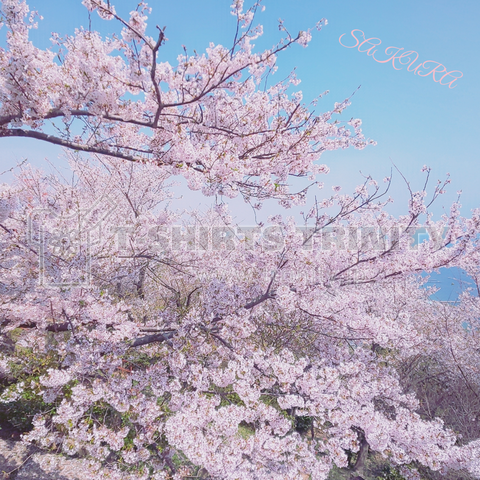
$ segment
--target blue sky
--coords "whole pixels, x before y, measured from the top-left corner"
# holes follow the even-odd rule
[[[419,169],[425,164],[432,166],[432,179],[443,178],[449,171],[452,181],[447,194],[440,198],[434,211],[438,216],[455,199],[457,190],[462,190],[462,213],[467,217],[471,209],[480,207],[479,181],[480,177],[479,121],[480,75],[478,26],[480,22],[480,2],[476,0],[458,0],[454,2],[443,0],[370,0],[362,2],[355,0],[263,0],[266,10],[256,18],[264,27],[264,36],[256,42],[259,49],[271,47],[280,37],[277,19],[282,18],[292,35],[313,26],[324,16],[330,22],[321,32],[313,31],[313,39],[308,48],[295,46],[280,56],[278,62],[279,70],[272,79],[279,81],[295,68],[302,83],[298,86],[307,102],[326,90],[331,92],[318,103],[317,111],[331,109],[333,104],[349,96],[361,85],[353,97],[351,106],[342,114],[341,119],[362,118],[364,135],[377,141],[377,146],[358,151],[352,149],[326,153],[322,159],[332,170],[325,185],[342,185],[347,192],[363,181],[359,171],[380,180],[389,174],[393,161],[416,190],[420,188],[424,181]],[[235,20],[229,13],[230,0],[156,0],[149,3],[153,10],[149,24],[150,32],[153,37],[155,24],[166,27],[167,44],[159,51],[163,61],[173,62],[185,44],[189,52],[202,52],[212,42],[230,46],[233,39]],[[378,50],[378,59],[382,56],[384,49],[391,46],[419,52],[419,62],[430,60],[444,64],[448,71],[456,70],[464,73],[453,89],[433,81],[431,76],[421,77],[406,69],[394,70],[391,63],[378,63],[365,53],[343,47],[339,42],[340,35],[347,34],[341,41],[351,46],[355,43],[349,32],[354,29],[362,30],[367,38],[375,37],[381,40]],[[32,34],[32,40],[38,46],[47,47],[51,31],[70,34],[81,25],[88,27],[88,13],[79,0],[30,0],[30,8],[39,10],[44,19]],[[14,165],[15,161],[27,157],[38,165],[45,166],[44,157],[56,164],[60,150],[53,146],[26,140],[2,139],[0,172]],[[390,210],[395,214],[405,213],[408,190],[397,174],[390,194],[397,200]],[[91,18],[92,28],[107,34],[119,28],[111,22],[104,22],[94,13]],[[138,3],[132,0],[113,1],[119,13],[126,16]],[[210,202],[185,191],[185,206],[192,202]],[[240,202],[234,207],[237,214],[243,216],[243,207]],[[270,214],[278,207],[268,204],[264,214]]]
[[[322,160],[332,169],[327,184],[342,184],[347,191],[362,181],[359,171],[380,180],[388,175],[393,161],[416,189],[424,182],[419,170],[425,164],[431,166],[433,179],[443,178],[448,171],[453,179],[447,195],[438,202],[437,212],[451,203],[457,190],[462,190],[463,214],[468,215],[470,209],[480,206],[478,187],[480,152],[478,145],[480,68],[478,58],[480,39],[477,33],[480,20],[480,2],[473,0],[450,2],[443,0],[401,1],[369,0],[365,3],[354,0],[335,1],[309,0],[264,0],[266,11],[258,16],[258,22],[264,25],[265,35],[257,41],[258,49],[270,47],[279,39],[278,18],[282,18],[292,35],[313,25],[324,16],[330,23],[320,32],[314,31],[314,38],[307,49],[295,46],[279,57],[279,70],[273,78],[279,80],[295,68],[302,83],[298,86],[307,102],[326,90],[331,92],[319,102],[317,110],[325,110],[350,95],[361,85],[352,99],[352,105],[342,115],[342,119],[361,118],[365,135],[377,141],[379,145],[360,151],[350,150],[327,153]],[[189,51],[202,52],[209,42],[231,45],[234,31],[234,19],[229,13],[230,0],[158,0],[149,4],[153,9],[149,27],[153,36],[155,24],[167,27],[166,33],[169,40],[159,54],[173,63],[185,44]],[[339,42],[340,35],[347,34],[342,40],[345,44],[354,45],[350,32],[359,28],[368,37],[377,37],[383,42],[378,48],[379,57],[389,45],[419,52],[419,61],[432,60],[445,65],[448,71],[457,70],[463,73],[454,90],[433,81],[431,75],[423,78],[405,69],[395,71],[391,63],[381,64],[355,48],[346,49]],[[71,33],[80,25],[88,26],[88,13],[79,0],[30,0],[30,8],[39,10],[44,19],[37,30],[32,32],[32,40],[39,46],[49,46],[50,32]],[[3,140],[5,145],[2,151],[1,165],[10,165],[11,159],[48,157],[55,162],[59,149],[43,144],[13,140]],[[391,195],[398,200],[392,212],[399,215],[404,209],[407,191],[397,175]],[[93,13],[91,27],[107,34],[117,27],[111,22],[105,22]],[[115,4],[119,13],[126,15],[138,4],[131,0],[118,0]]]

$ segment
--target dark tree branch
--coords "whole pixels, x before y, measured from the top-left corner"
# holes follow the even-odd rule
[[[4,129],[0,130],[0,137],[15,137],[32,138],[40,140],[67,148],[73,150],[110,156],[134,162],[142,162],[147,159],[144,157],[138,157],[130,155],[127,155],[117,150],[86,145],[67,140],[51,135],[45,133],[32,130],[25,130],[17,128],[13,129]]]
[[[147,345],[153,343],[157,343],[166,342],[171,345],[170,339],[178,332],[176,330],[170,332],[160,333],[151,335],[147,335],[143,337],[136,338],[130,345],[131,348],[135,348],[140,346]]]

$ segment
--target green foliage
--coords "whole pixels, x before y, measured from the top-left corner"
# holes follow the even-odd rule
[[[36,413],[44,412],[49,409],[51,410],[51,406],[43,402],[42,397],[32,394],[32,392],[26,392],[21,398],[16,401],[3,404],[0,404],[0,419],[4,421],[8,421],[11,425],[23,433],[33,429],[32,422],[33,418]]]
[[[254,426],[245,422],[241,422],[241,423],[238,428],[238,434],[241,438],[246,439],[247,439],[255,434],[255,430]]]
[[[406,480],[398,471],[394,466],[390,465],[388,461],[379,454],[370,452],[366,461],[365,470],[365,474],[364,476],[365,480]]]
[[[40,377],[47,374],[49,368],[58,368],[61,360],[54,346],[58,343],[55,335],[66,335],[62,334],[47,333],[47,343],[49,347],[42,355],[30,348],[22,347],[17,344],[24,333],[23,329],[18,328],[4,334],[7,340],[16,344],[10,355],[11,359],[9,363],[9,378],[3,380],[0,386],[0,395],[4,395],[4,399],[0,406],[0,419],[4,422],[8,422],[22,433],[31,430],[33,418],[35,414],[47,412],[54,413],[58,403],[49,404],[44,401],[41,392],[43,388],[39,382]],[[65,393],[69,395],[73,386],[73,384],[64,386]],[[9,397],[13,400],[8,401]]]
[[[295,419],[295,430],[299,433],[303,434],[308,432],[310,430],[313,423],[313,418],[308,416],[296,416]]]
[[[405,480],[403,476],[395,469],[388,465],[385,465],[382,470],[375,478],[375,480]]]

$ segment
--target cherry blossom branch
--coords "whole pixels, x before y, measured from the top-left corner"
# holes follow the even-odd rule
[[[41,132],[32,130],[27,130],[16,128],[12,128],[8,129],[4,129],[0,130],[0,137],[12,137],[33,138],[74,150],[84,152],[110,156],[133,162],[142,162],[146,161],[146,157],[137,157],[124,154],[119,151],[113,151],[107,148],[102,148],[78,143]]]

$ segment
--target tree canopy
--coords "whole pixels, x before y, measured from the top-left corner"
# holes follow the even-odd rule
[[[23,0],[1,0],[9,48],[0,50],[0,137],[28,137],[65,146],[74,175],[68,180],[23,166],[15,182],[0,189],[0,241],[1,401],[11,420],[20,424],[34,414],[31,426],[25,425],[24,441],[87,459],[86,471],[95,478],[140,479],[325,479],[330,475],[364,475],[368,458],[378,458],[405,478],[459,472],[480,478],[480,441],[478,400],[478,296],[467,290],[455,305],[432,301],[422,273],[455,266],[465,269],[478,287],[480,210],[463,219],[456,201],[449,214],[435,221],[429,210],[449,181],[429,187],[430,169],[426,168],[424,190],[411,192],[405,215],[395,218],[387,213],[389,177],[382,186],[369,177],[350,195],[338,189],[307,206],[304,225],[280,214],[271,217],[268,227],[235,225],[225,200],[239,195],[258,203],[274,197],[284,207],[306,202],[307,188],[292,194],[288,184],[290,177],[308,177],[311,187],[329,169],[318,161],[325,151],[368,145],[355,118],[345,124],[333,118],[349,105],[347,99],[325,113],[317,113],[292,91],[296,77],[264,88],[265,77],[276,68],[277,55],[297,43],[306,47],[311,37],[309,30],[292,37],[281,23],[284,38],[270,50],[255,54],[251,42],[262,33],[254,19],[259,3],[244,11],[242,0],[231,5],[238,25],[231,48],[211,44],[204,55],[181,56],[176,67],[157,59],[166,34],[160,28],[155,39],[147,35],[147,6],[143,3],[124,21],[108,1],[84,0],[85,7],[120,25],[121,33],[104,40],[98,33],[80,28],[73,37],[55,36],[52,50],[37,49],[28,38],[35,19]],[[200,214],[192,209],[188,223],[168,207],[170,177],[183,174],[190,188],[223,198],[211,211]],[[422,226],[429,234],[428,240],[414,244],[411,235]],[[465,392],[454,416],[451,407],[459,387]]]

